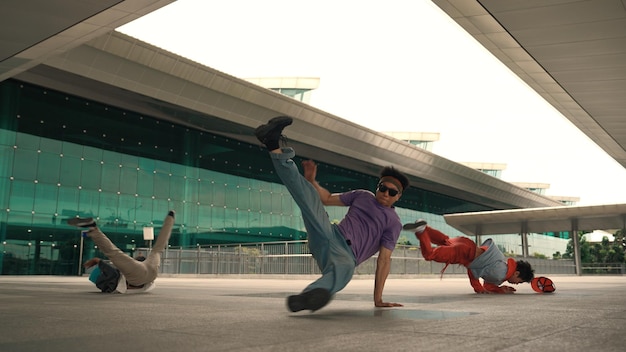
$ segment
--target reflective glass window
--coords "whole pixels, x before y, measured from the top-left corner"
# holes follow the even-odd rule
[[[36,214],[55,214],[57,211],[57,202],[59,191],[59,187],[55,185],[39,183],[35,185],[35,196],[36,200],[34,203],[33,211],[34,210]]]
[[[79,200],[78,207],[77,211],[84,214],[89,214],[89,216],[107,216],[104,212],[105,209],[100,208],[100,192],[92,190],[83,189],[79,193]],[[104,213],[100,214],[101,209]]]
[[[153,220],[156,224],[157,220],[159,224],[162,224],[163,220],[167,214],[170,209],[168,200],[163,198],[159,199],[158,198],[154,200],[153,201]]]
[[[181,176],[173,175],[170,179],[170,187],[169,198],[172,200],[184,200],[185,198],[184,194],[185,194],[186,179]]]
[[[79,198],[80,190],[76,187],[70,187],[60,186],[58,193],[58,208],[59,214],[63,216],[72,217],[76,216],[79,212]]]
[[[67,156],[65,155],[61,158],[60,177],[60,182],[62,186],[72,186],[76,187],[80,186],[81,174],[81,168],[82,164],[80,158],[80,157]]]
[[[60,179],[60,173],[61,159],[58,154],[46,153],[41,152],[39,155],[37,166],[37,174],[36,178],[38,182],[52,184],[56,185]]]
[[[81,179],[80,184],[84,190],[85,189],[97,190],[101,188],[102,180],[102,165],[100,161],[90,160],[85,159],[81,163]]]
[[[152,199],[147,197],[137,197],[137,201],[136,206],[137,208],[136,212],[137,216],[137,223],[143,226],[146,224],[150,224],[152,221],[153,208]]]
[[[47,138],[40,138],[40,150],[45,152],[48,153],[56,154],[58,156],[62,151],[62,145],[59,141]]]
[[[38,154],[35,150],[18,149],[15,150],[15,160],[19,160],[13,164],[13,171],[12,175],[15,179],[20,180],[26,180],[33,181],[36,179]]]
[[[120,189],[120,175],[121,171],[119,165],[119,164],[106,163],[102,165],[102,173],[101,182],[100,186],[103,192],[118,192]]]
[[[16,144],[18,149],[33,151],[39,150],[40,146],[40,138],[36,136],[28,134],[22,133],[18,133],[16,137]]]
[[[72,143],[68,142],[62,142],[62,153],[64,157],[75,157],[79,158],[83,157],[83,147],[77,144]]]
[[[196,224],[201,227],[208,228],[206,229],[213,227],[213,223],[212,221],[213,217],[212,213],[213,207],[206,205],[202,204],[195,207],[193,207],[197,209],[195,217],[193,214],[189,214],[189,224]],[[197,223],[193,221],[194,218],[197,219]]]
[[[154,178],[154,189],[153,194],[156,199],[168,199],[170,194],[170,177],[168,173],[161,172],[157,171],[154,175],[153,180]]]
[[[12,149],[16,144],[16,140],[17,134],[16,132],[3,129],[0,129],[0,146],[10,146]]]
[[[86,160],[101,162],[102,158],[103,150],[97,148],[89,147],[84,147],[83,150],[83,158]]]
[[[239,205],[238,201],[239,189],[235,183],[229,183],[221,187],[216,188],[216,190],[220,190],[223,194],[224,200],[224,205],[229,209],[236,209]]]
[[[31,213],[33,206],[35,198],[35,183],[26,181],[14,180],[11,184],[10,198],[9,203],[9,207],[12,212],[26,212]]]
[[[140,196],[147,197],[152,197],[154,190],[154,174],[152,170],[149,170],[142,168],[138,172],[137,192]]]
[[[122,194],[133,195],[137,194],[138,172],[136,166],[129,166],[125,164],[120,169],[120,174],[119,178],[120,180],[119,189]]]
[[[189,204],[196,205],[198,201],[199,198],[198,198],[200,183],[197,178],[187,178],[186,182],[185,199]]]

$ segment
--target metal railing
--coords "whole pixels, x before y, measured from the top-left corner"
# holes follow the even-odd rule
[[[238,274],[253,275],[275,274],[282,275],[304,275],[321,274],[311,254],[306,241],[297,241],[272,242],[199,246],[192,248],[167,248],[162,257],[161,273],[174,275],[183,274],[191,274],[234,275]],[[392,257],[391,275],[439,275],[445,264],[425,260],[417,246],[410,246],[398,245],[394,251]],[[572,260],[553,260],[533,258],[519,258],[529,261],[535,270],[536,274],[544,275],[553,274],[575,274],[575,266]],[[355,275],[375,275],[376,261],[376,255],[358,266],[355,271]],[[449,265],[445,272],[446,275],[467,275],[466,269],[459,265]]]
[[[581,269],[583,274],[594,275],[622,275],[626,274],[626,264],[622,263],[583,263]]]

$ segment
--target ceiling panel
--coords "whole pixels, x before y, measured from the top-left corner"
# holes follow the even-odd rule
[[[623,0],[570,1],[566,0],[520,0],[512,1],[490,0],[463,1],[458,0],[432,0],[443,10],[472,35],[522,79],[526,82],[620,164],[626,168],[626,65],[626,9]],[[511,41],[502,40],[503,36],[509,37]],[[507,53],[506,57],[502,57],[502,52]],[[487,38],[500,38],[493,41]],[[482,10],[476,10],[478,4]]]

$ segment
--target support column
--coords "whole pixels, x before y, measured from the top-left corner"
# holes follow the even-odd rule
[[[520,232],[521,239],[522,251],[522,255],[525,259],[529,257],[529,248],[527,235],[528,233],[528,224],[525,220],[521,225],[521,234]]]
[[[481,224],[477,224],[475,230],[475,241],[477,245],[483,244],[482,243],[482,237],[481,239],[482,233],[482,226]]]
[[[581,261],[581,257],[580,244],[578,233],[578,218],[572,218],[571,220],[572,230],[571,234],[573,240],[574,250],[574,254],[575,270],[577,275],[580,276],[582,275]]]

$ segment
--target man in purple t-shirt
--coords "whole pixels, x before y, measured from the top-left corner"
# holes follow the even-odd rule
[[[304,177],[299,171],[292,159],[295,155],[293,148],[280,148],[279,143],[284,128],[293,122],[292,117],[280,116],[272,119],[266,124],[257,127],[254,134],[268,149],[277,174],[284,184],[301,210],[303,219],[307,232],[309,248],[322,273],[322,277],[310,284],[300,294],[289,296],[287,300],[288,308],[293,312],[304,310],[316,311],[326,305],[334,294],[344,288],[351,279],[356,266],[379,252],[377,262],[375,277],[374,300],[375,306],[382,307],[403,306],[399,303],[383,302],[382,295],[384,285],[390,271],[391,255],[403,226],[393,206],[400,197],[409,184],[408,178],[392,167],[386,167],[382,170],[375,194],[367,190],[358,190],[337,194],[332,194],[316,182],[317,166],[312,160],[302,162]],[[349,210],[343,220],[338,224],[332,224],[325,210],[324,206],[348,206]]]

